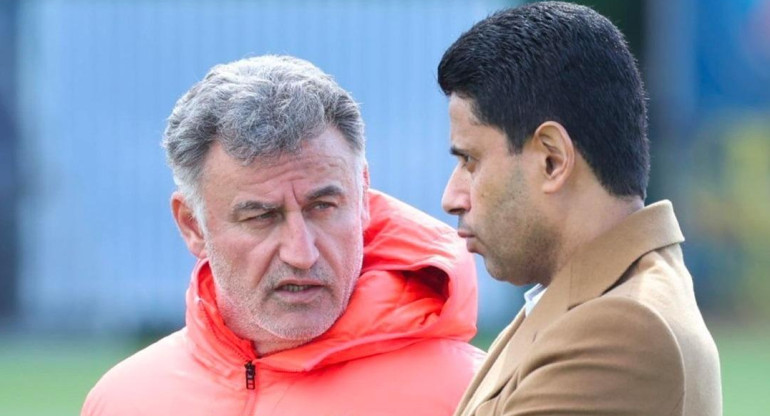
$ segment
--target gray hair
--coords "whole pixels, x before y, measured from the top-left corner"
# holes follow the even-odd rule
[[[336,127],[346,139],[359,162],[356,170],[364,169],[364,126],[358,105],[347,91],[343,89],[327,74],[307,61],[288,56],[265,55],[214,66],[206,76],[178,100],[168,120],[162,143],[177,186],[193,209],[198,220],[202,221],[203,202],[198,187],[207,153],[214,141],[219,141],[226,153],[247,166],[258,157],[269,157],[298,151],[303,141],[315,137],[329,127]]]

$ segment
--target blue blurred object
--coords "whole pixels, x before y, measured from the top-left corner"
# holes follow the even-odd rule
[[[17,205],[20,179],[18,174],[17,151],[19,138],[16,123],[15,103],[16,99],[16,29],[18,4],[13,1],[0,2],[0,39],[4,40],[0,45],[0,264],[4,268],[0,274],[0,325],[15,319],[18,307],[17,295],[18,289],[18,275],[17,271],[18,247]]]
[[[768,109],[770,105],[770,1],[764,0],[700,0],[695,10],[696,28],[695,44],[697,60],[698,103],[704,117],[708,117],[716,111],[737,107],[756,109]]]

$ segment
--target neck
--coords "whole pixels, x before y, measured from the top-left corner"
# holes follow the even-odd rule
[[[643,208],[644,204],[640,197],[617,197],[609,195],[602,187],[598,185],[587,192],[580,192],[580,197],[566,205],[570,207],[562,212],[567,212],[567,216],[563,219],[561,244],[559,252],[556,257],[556,270],[559,270],[566,265],[581,247],[613,228],[631,214]]]

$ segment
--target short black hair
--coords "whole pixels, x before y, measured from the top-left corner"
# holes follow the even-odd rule
[[[540,2],[500,11],[479,22],[457,39],[444,54],[438,67],[438,81],[444,93],[471,100],[474,114],[480,122],[501,129],[506,135],[512,152],[519,153],[541,123],[551,120],[562,124],[604,188],[612,195],[645,197],[649,174],[649,143],[647,137],[646,95],[636,62],[621,32],[605,17],[585,6],[559,2]]]

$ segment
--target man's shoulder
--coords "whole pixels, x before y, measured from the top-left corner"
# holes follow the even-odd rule
[[[643,414],[659,414],[670,409],[714,409],[718,407],[719,385],[719,368],[717,351],[698,311],[682,305],[678,295],[667,294],[662,301],[653,302],[646,288],[637,288],[633,290],[620,290],[589,300],[572,308],[538,332],[519,369],[519,378],[528,378],[529,393],[580,385],[581,394],[587,399],[621,408],[628,406],[640,409],[655,402],[655,409]],[[685,391],[707,391],[709,398],[685,395]],[[518,392],[519,400],[526,393]]]
[[[611,400],[618,403],[619,408],[630,403],[641,406],[649,400],[659,400],[655,412],[676,407],[683,397],[685,373],[682,350],[668,322],[655,310],[634,299],[620,296],[602,296],[574,307],[538,334],[527,357],[523,359],[519,374],[523,377],[540,374],[529,381],[540,380],[535,384],[544,389],[563,388],[575,383],[586,383],[580,387],[587,400],[603,400],[607,398],[607,392],[619,389],[624,393],[619,393]],[[546,388],[539,383],[549,383],[538,371],[548,368],[554,385]]]
[[[649,252],[637,260],[629,269],[621,282],[595,301],[602,302],[611,299],[622,299],[652,312],[673,331],[677,339],[696,335],[701,336],[709,335],[695,298],[692,278],[684,263],[679,245],[672,245]]]
[[[606,294],[576,306],[571,309],[545,330],[549,331],[574,332],[576,336],[596,337],[597,332],[583,332],[586,328],[599,329],[595,327],[611,328],[628,332],[635,332],[640,334],[639,336],[657,335],[655,339],[667,334],[672,336],[668,321],[661,313],[638,298],[633,296],[625,296],[617,294]],[[612,331],[600,331],[614,338]],[[634,342],[630,339],[625,338],[626,342]]]
[[[616,297],[599,297],[575,306],[534,332],[524,329],[528,319],[535,318],[534,314],[524,320],[497,358],[498,363],[487,366],[492,382],[480,384],[481,396],[489,397],[480,405],[486,409],[515,409],[522,413],[541,411],[545,414],[572,414],[578,409],[593,408],[597,414],[668,414],[679,406],[684,395],[683,383],[684,375],[681,353],[666,323],[654,311],[631,299]]]
[[[371,385],[369,381],[376,380],[377,389],[366,389],[360,392],[359,399],[365,396],[367,408],[388,409],[381,414],[451,414],[459,402],[462,395],[481,365],[485,356],[483,351],[466,342],[457,340],[433,338],[423,340],[395,350],[346,362],[341,371],[340,377],[350,380],[366,380]]]
[[[181,365],[180,361],[190,360],[189,355],[185,353],[185,339],[183,330],[171,334],[144,348],[121,361],[105,373],[91,390],[86,399],[82,415],[122,414],[130,414],[132,409],[138,410],[142,400],[146,400],[148,395],[157,390],[156,388],[163,385],[165,376]]]
[[[479,369],[485,357],[485,352],[466,342],[450,339],[431,338],[415,342],[403,347],[346,362],[339,375],[341,378],[366,380],[376,378],[379,383],[390,384],[392,389],[406,395],[411,393],[429,395],[435,392],[439,397],[446,394],[459,396]],[[444,394],[429,387],[437,384],[444,386]]]
[[[646,253],[637,259],[626,271],[619,281],[606,295],[614,295],[646,299],[653,295],[658,298],[666,298],[671,299],[675,297],[693,296],[692,279],[682,257],[681,247],[677,244],[672,244]]]
[[[617,284],[601,295],[573,307],[562,317],[555,322],[556,326],[576,332],[577,337],[584,326],[600,325],[606,328],[614,328],[614,331],[604,331],[611,339],[621,342],[632,342],[646,340],[646,345],[679,351],[681,338],[687,335],[682,333],[683,327],[705,327],[694,297],[692,286],[692,279],[681,261],[681,253],[677,245],[656,250],[644,255],[631,266]],[[596,332],[586,332],[585,336],[595,337]],[[624,336],[613,336],[613,332]]]
[[[548,325],[547,330],[571,331],[584,325],[593,325],[598,322],[605,327],[624,326],[623,330],[644,333],[656,332],[659,339],[665,332],[673,336],[672,330],[678,325],[681,313],[693,309],[699,315],[692,288],[692,280],[681,258],[681,252],[678,243],[651,251],[639,257],[607,291],[599,295],[569,306],[568,310]],[[583,336],[594,337],[593,333],[587,332]],[[576,331],[577,336],[582,331]]]
[[[693,369],[687,365],[693,356],[710,363],[717,360],[716,348],[696,303],[692,287],[692,280],[681,259],[681,252],[677,244],[647,253],[631,266],[619,283],[602,295],[574,306],[538,333],[539,344],[559,348],[571,348],[577,345],[591,350],[604,351],[596,357],[611,357],[613,353],[617,353],[616,359],[628,366],[643,362],[649,367],[654,366],[671,372],[677,368],[680,375]]]
[[[184,344],[185,342],[184,330],[180,330],[168,335],[145,347],[126,358],[117,364],[104,375],[103,379],[117,379],[114,381],[122,381],[123,378],[132,378],[134,383],[138,377],[151,377],[162,371],[168,367],[173,367],[179,359],[184,359],[187,354],[182,354],[185,348]]]
[[[350,363],[354,365],[359,364],[363,367],[377,367],[379,371],[401,375],[412,374],[423,382],[427,379],[442,379],[446,381],[455,380],[459,383],[467,383],[480,366],[485,357],[485,353],[480,349],[464,341],[446,338],[427,338],[397,349],[356,360]]]
[[[464,341],[446,338],[431,338],[411,345],[408,350],[405,350],[402,354],[406,355],[408,360],[413,361],[408,357],[413,354],[424,355],[429,362],[428,365],[432,365],[444,362],[454,362],[456,366],[467,366],[471,367],[475,370],[485,358],[485,352],[469,343]]]

